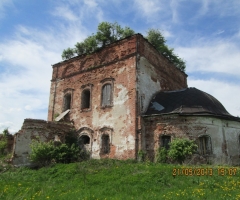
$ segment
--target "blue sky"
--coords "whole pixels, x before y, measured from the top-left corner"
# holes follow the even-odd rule
[[[187,62],[188,87],[195,87],[212,95],[218,99],[233,116],[240,116],[240,0],[234,0],[229,1],[223,0],[97,0],[32,0],[0,0],[0,131],[9,126],[10,133],[15,133],[20,129],[25,118],[47,119],[47,115],[52,69],[51,65],[60,61],[63,49],[73,46],[95,32],[99,23],[103,21],[116,22],[123,26],[127,26],[144,35],[149,28],[155,28],[160,30],[167,40],[167,45],[175,49],[176,53]]]

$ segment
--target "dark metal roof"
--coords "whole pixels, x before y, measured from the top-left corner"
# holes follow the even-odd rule
[[[147,111],[144,115],[161,114],[179,113],[180,114],[207,114],[233,117],[234,116],[230,115],[224,107],[217,99],[210,95],[202,91],[195,88],[187,88],[181,90],[175,91],[171,91],[159,92],[151,101]]]

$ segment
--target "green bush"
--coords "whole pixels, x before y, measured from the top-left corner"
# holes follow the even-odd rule
[[[7,145],[7,138],[3,136],[0,140],[0,156],[4,155],[4,150],[6,149]]]
[[[83,152],[77,145],[73,144],[70,147],[66,144],[53,145],[55,144],[52,141],[48,142],[43,142],[35,140],[33,140],[30,146],[31,150],[30,156],[30,160],[40,166],[46,166],[52,163],[68,163],[72,162],[85,160],[89,158],[87,152]]]
[[[0,156],[3,156],[5,153],[4,152],[7,147],[7,137],[10,133],[9,134],[8,128],[7,128],[3,130],[2,134],[0,134]]]
[[[30,145],[31,151],[30,156],[30,160],[37,164],[41,166],[46,166],[50,164],[53,158],[54,146],[52,141],[50,142],[45,142],[34,140],[32,140],[32,143]]]
[[[186,139],[182,139],[176,138],[178,139],[173,140],[170,145],[170,150],[169,148],[168,156],[175,161],[180,162],[178,163],[182,164],[184,160],[185,160],[187,156],[191,155],[196,151],[197,147],[193,140]]]
[[[157,152],[155,157],[155,161],[161,163],[166,163],[167,162],[168,154],[168,150],[166,148],[162,147],[160,147]]]
[[[142,162],[145,161],[146,153],[145,151],[141,150],[139,150],[138,153],[138,161]]]

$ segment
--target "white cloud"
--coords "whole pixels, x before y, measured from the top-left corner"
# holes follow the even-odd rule
[[[172,21],[175,23],[179,22],[178,12],[178,8],[179,0],[171,0],[170,4],[172,15]]]
[[[196,13],[198,17],[206,15],[217,15],[222,17],[227,16],[232,16],[239,15],[240,13],[240,1],[238,0],[227,1],[223,0],[201,0],[200,3],[201,3],[201,7],[199,9]],[[196,1],[199,2],[198,0]]]
[[[61,54],[63,49],[69,47],[73,47],[76,42],[81,40],[89,34],[88,30],[82,25],[82,19],[86,21],[91,22],[88,18],[93,16],[99,21],[103,16],[103,12],[94,1],[87,1],[86,4],[79,6],[77,1],[73,4],[65,4],[57,5],[56,9],[54,9],[53,16],[65,19],[68,23],[65,24],[60,21],[55,22],[53,26],[40,30],[37,28],[32,28],[19,24],[16,26],[15,37],[9,39],[4,41],[0,41],[0,66],[4,66],[1,70],[0,88],[6,88],[0,91],[0,103],[1,107],[0,124],[0,131],[8,127],[12,133],[18,131],[22,125],[24,118],[29,118],[46,119],[49,96],[50,84],[52,69],[51,64],[61,61]],[[0,10],[3,4],[1,1],[0,6]]]
[[[88,6],[92,8],[96,8],[98,5],[96,1],[94,0],[84,0],[84,3]]]
[[[3,130],[8,128],[9,132],[11,133],[15,132],[15,130],[8,127],[10,127],[14,125],[13,122],[9,121],[5,121],[1,123],[0,124],[0,132],[4,131]]]
[[[109,2],[104,2],[100,0],[84,0],[80,1],[76,0],[63,0],[56,2],[57,6],[52,14],[55,16],[61,17],[62,18],[69,22],[77,21],[78,22],[86,22],[90,23],[95,20],[96,18],[98,22],[105,20],[103,18],[103,12],[102,8],[105,4],[103,3],[109,4]]]
[[[8,126],[11,133],[18,131],[22,125],[24,119],[27,118],[47,119],[47,113],[52,69],[51,64],[61,61],[61,51],[68,46],[74,45],[81,38],[85,37],[84,32],[77,31],[77,27],[72,25],[70,29],[66,29],[62,32],[63,26],[53,31],[51,29],[43,31],[22,26],[18,26],[16,30],[16,37],[4,41],[0,41],[0,58],[1,56],[0,66],[4,66],[1,70],[0,88],[6,88],[0,91],[0,103],[1,107],[0,124],[1,122],[0,131],[1,131]],[[67,35],[70,37],[65,37]]]
[[[0,131],[1,131],[8,126],[13,133],[19,130],[22,124],[24,118],[28,118],[47,119],[47,113],[52,69],[51,64],[61,61],[61,54],[63,50],[68,47],[74,47],[77,41],[81,41],[92,32],[82,25],[81,16],[83,16],[84,23],[94,13],[95,19],[99,20],[103,14],[100,8],[92,1],[83,6],[76,0],[75,4],[61,5],[58,4],[54,10],[54,16],[63,18],[69,23],[62,23],[62,20],[55,21],[53,25],[43,29],[28,27],[17,23],[14,37],[0,41],[0,63],[1,69],[0,78],[0,88],[7,88],[0,91],[0,103],[1,107],[0,124]],[[93,13],[88,13],[89,10]]]
[[[12,0],[1,0],[0,3],[0,19],[4,18],[6,14],[7,14],[6,9],[9,8],[13,9],[14,6]]]
[[[138,11],[139,9],[139,13],[140,13],[144,16],[148,18],[150,20],[151,18],[151,20],[155,18],[155,17],[159,15],[159,12],[163,10],[164,8],[161,3],[160,1],[156,0],[147,0],[149,1],[141,0],[135,0],[134,3],[137,8]]]
[[[217,72],[231,74],[240,77],[240,69],[239,65],[240,61],[240,48],[237,44],[230,41],[218,40],[220,41],[205,41],[202,39],[187,47],[181,47],[176,49],[180,56],[180,57],[184,58],[187,62],[187,72],[195,72],[199,71],[212,72]]]
[[[208,80],[194,79],[189,78],[188,81],[188,86],[191,87],[195,87],[203,91],[208,93],[213,96],[221,102],[228,112],[234,116],[239,116],[240,118],[240,104],[239,106],[240,99],[240,95],[238,95],[240,90],[240,86],[235,84],[231,84],[221,81],[213,79]]]
[[[55,9],[52,14],[56,16],[61,17],[66,20],[73,21],[79,20],[78,19],[78,17],[74,14],[75,13],[71,11],[73,10],[70,10],[68,6],[60,6],[56,8]]]
[[[25,108],[25,110],[32,110],[31,106],[29,105],[27,105],[23,108]]]

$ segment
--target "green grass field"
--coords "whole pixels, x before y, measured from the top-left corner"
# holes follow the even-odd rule
[[[36,170],[25,168],[12,168],[6,171],[0,173],[0,199],[14,200],[31,199],[67,199],[71,200],[80,199],[135,199],[139,200],[154,199],[190,199],[225,199],[240,199],[240,168],[233,167],[207,166],[188,166],[161,164],[147,162],[143,163],[138,163],[132,160],[123,161],[115,160],[90,160],[81,163],[63,164],[57,164],[53,166],[43,168]]]

